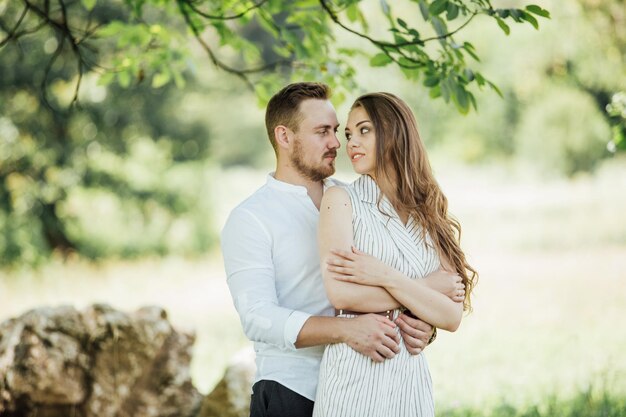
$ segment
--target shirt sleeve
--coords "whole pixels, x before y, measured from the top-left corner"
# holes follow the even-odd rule
[[[225,225],[221,235],[221,244],[228,285],[245,334],[251,341],[267,343],[286,350],[296,350],[295,343],[300,330],[311,314],[280,306],[277,295],[275,273],[272,257],[272,238],[268,230],[252,212],[239,207],[232,212]]]

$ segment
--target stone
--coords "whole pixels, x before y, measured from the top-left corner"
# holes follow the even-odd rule
[[[52,417],[111,417],[115,416],[194,417],[200,408],[202,397],[192,385],[189,371],[194,335],[176,332],[167,319],[166,311],[158,307],[147,307],[130,314],[118,311],[107,305],[94,305],[81,312],[71,307],[39,308],[0,324],[0,415],[10,417],[29,415]]]
[[[204,398],[198,417],[245,417],[249,416],[251,389],[256,369],[254,358],[254,352],[252,348],[247,348],[240,351],[235,354],[227,368],[223,377],[211,393]]]

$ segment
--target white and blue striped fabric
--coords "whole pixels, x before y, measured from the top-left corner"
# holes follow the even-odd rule
[[[313,417],[431,417],[435,415],[432,383],[425,354],[411,355],[402,344],[400,353],[393,358],[377,363],[350,348],[347,344],[340,343],[327,346],[322,361]],[[439,268],[440,261],[428,234],[423,239],[420,225],[412,218],[404,225],[387,199],[383,196],[379,210],[378,199],[380,191],[373,178],[364,175],[345,188],[350,196],[352,206],[354,243],[357,248],[378,258],[413,279],[424,277]]]

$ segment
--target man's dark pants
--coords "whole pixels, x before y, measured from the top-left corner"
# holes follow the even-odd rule
[[[267,380],[261,380],[254,384],[250,410],[250,417],[311,417],[313,409],[314,402],[298,394],[275,381]]]

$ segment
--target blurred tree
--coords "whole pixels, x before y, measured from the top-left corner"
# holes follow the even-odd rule
[[[209,208],[198,193],[204,185],[197,169],[191,172],[191,166],[201,167],[208,153],[210,133],[205,125],[193,120],[181,120],[181,114],[175,111],[186,92],[169,84],[156,89],[145,83],[136,83],[125,90],[116,85],[99,86],[93,73],[84,74],[81,91],[75,91],[74,51],[62,47],[64,42],[55,29],[43,25],[37,32],[6,43],[0,55],[0,234],[0,263],[24,262],[33,263],[45,257],[52,250],[68,253],[76,251],[91,257],[114,255],[128,256],[148,252],[162,253],[178,249],[201,251],[210,246],[212,231],[208,220]],[[124,18],[124,8],[102,7],[89,16],[91,24],[98,25],[116,18]],[[102,213],[98,201],[117,213]],[[70,107],[70,103],[79,97],[81,105]],[[74,24],[86,24],[75,17]],[[182,233],[186,239],[175,238]]]
[[[503,100],[493,100],[486,95],[477,96],[480,111],[461,118],[435,103],[427,103],[417,109],[430,124],[434,116],[447,122],[438,122],[436,136],[447,155],[457,155],[467,162],[477,163],[525,160],[521,166],[547,176],[562,175],[571,176],[581,172],[593,172],[604,159],[612,157],[610,150],[618,151],[626,145],[621,138],[626,136],[626,123],[622,92],[626,84],[626,2],[611,0],[581,0],[567,3],[546,0],[541,5],[554,11],[550,25],[545,27],[538,36],[530,31],[518,31],[506,40],[491,28],[468,28],[466,33],[479,50],[485,51],[480,70],[490,74],[503,93]]]
[[[609,150],[612,152],[616,152],[617,150],[626,151],[626,92],[619,92],[613,95],[611,103],[607,105],[607,111],[609,115],[613,120],[613,138],[609,144]]]
[[[533,105],[526,109],[517,128],[515,142],[518,154],[532,162],[533,169],[544,173],[572,175],[578,172],[590,172],[597,166],[606,152],[606,141],[611,132],[601,112],[589,95],[578,89],[562,86],[550,86],[533,100]]]
[[[613,128],[613,140],[607,145],[611,151],[626,150],[626,144],[623,139],[626,134],[625,120],[626,112],[622,113],[623,105],[623,90],[626,86],[626,3],[622,0],[579,0],[585,19],[591,24],[598,39],[593,49],[584,49],[588,54],[567,62],[567,74],[580,88],[592,96],[598,106]],[[602,65],[597,64],[602,61]]]

